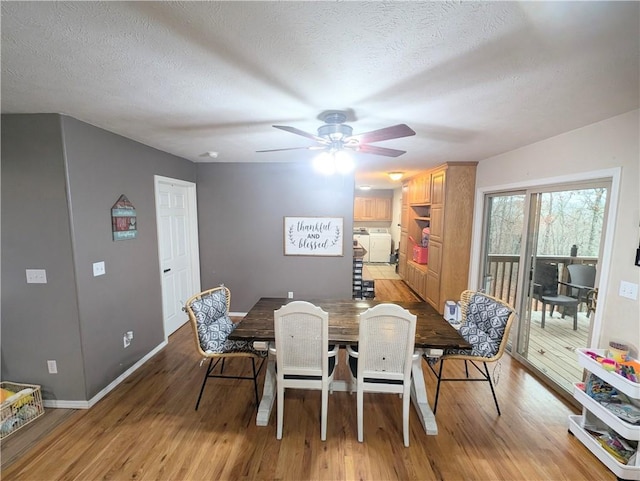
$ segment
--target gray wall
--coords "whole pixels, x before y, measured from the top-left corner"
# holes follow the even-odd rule
[[[352,243],[354,175],[325,177],[314,173],[307,162],[293,163],[240,164],[198,164],[197,179],[202,289],[223,283],[231,289],[231,311],[246,312],[261,297],[285,297],[292,290],[295,298],[350,298],[352,294]],[[343,257],[284,256],[284,216],[344,217],[344,234]]]
[[[3,380],[41,384],[43,389],[43,396],[77,400],[86,399],[79,319],[65,175],[64,153],[59,115],[2,115],[2,132],[2,197],[1,244],[2,320],[1,355]],[[26,284],[25,268],[47,269],[47,284]],[[46,362],[49,358],[57,360],[60,374],[48,375]]]
[[[159,151],[68,117],[56,115],[2,115],[2,379],[42,384],[45,398],[87,401],[164,340],[155,214],[154,174],[195,182],[195,165],[188,161]],[[110,209],[122,193],[137,207],[138,237],[134,240],[112,242]],[[25,268],[47,268],[48,285],[25,284]],[[106,261],[106,276],[92,277],[92,262]],[[123,349],[122,336],[128,330],[135,330],[135,339],[129,348]],[[57,359],[59,374],[47,374],[46,359]]]

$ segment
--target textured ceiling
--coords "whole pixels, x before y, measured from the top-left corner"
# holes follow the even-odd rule
[[[311,140],[270,127],[277,123],[316,133],[320,112],[331,109],[347,110],[355,134],[406,122],[418,135],[374,144],[408,151],[396,159],[358,153],[357,181],[381,188],[391,187],[383,172],[397,170],[412,173],[445,161],[474,161],[517,148],[639,107],[640,4],[636,2],[81,2],[1,2],[2,67],[1,104],[3,113],[59,112],[196,162],[213,161],[200,155],[207,151],[219,151],[218,162],[309,161],[315,153],[304,150],[256,154],[257,150],[311,145]]]

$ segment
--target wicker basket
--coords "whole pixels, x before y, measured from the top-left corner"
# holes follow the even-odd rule
[[[40,416],[44,413],[40,386],[10,382],[0,382],[0,388],[16,393],[28,389],[32,391],[12,400],[8,399],[1,403],[0,420],[0,439],[4,438],[15,432]]]

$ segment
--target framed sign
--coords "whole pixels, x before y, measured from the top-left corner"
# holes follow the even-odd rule
[[[323,256],[343,256],[343,218],[339,217],[284,217],[284,255]]]
[[[125,195],[121,195],[117,202],[113,206],[111,210],[113,241],[135,239],[137,236],[137,218],[136,211],[134,207]]]

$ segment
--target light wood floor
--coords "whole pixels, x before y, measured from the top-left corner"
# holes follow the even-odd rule
[[[364,443],[357,443],[356,397],[340,391],[330,395],[327,442],[320,442],[320,392],[291,390],[287,392],[283,440],[275,439],[275,413],[266,427],[256,427],[251,381],[213,379],[207,386],[199,411],[193,410],[205,367],[200,367],[188,324],[171,336],[166,347],[90,410],[75,411],[69,418],[34,441],[31,448],[2,470],[2,480],[277,480],[498,480],[615,480],[614,476],[578,441],[567,432],[567,416],[576,412],[508,356],[490,368],[496,380],[502,416],[497,416],[488,387],[483,383],[448,383],[443,386],[437,416],[439,435],[427,437],[412,407],[410,413],[410,448],[402,447],[402,403],[396,395],[365,394]],[[375,284],[389,301],[413,296],[401,281],[383,280]],[[435,394],[434,376],[425,366],[425,377],[430,398]],[[227,363],[228,372],[249,372],[247,364]],[[444,369],[459,375],[463,370],[451,363]],[[347,375],[341,362],[337,377]]]

